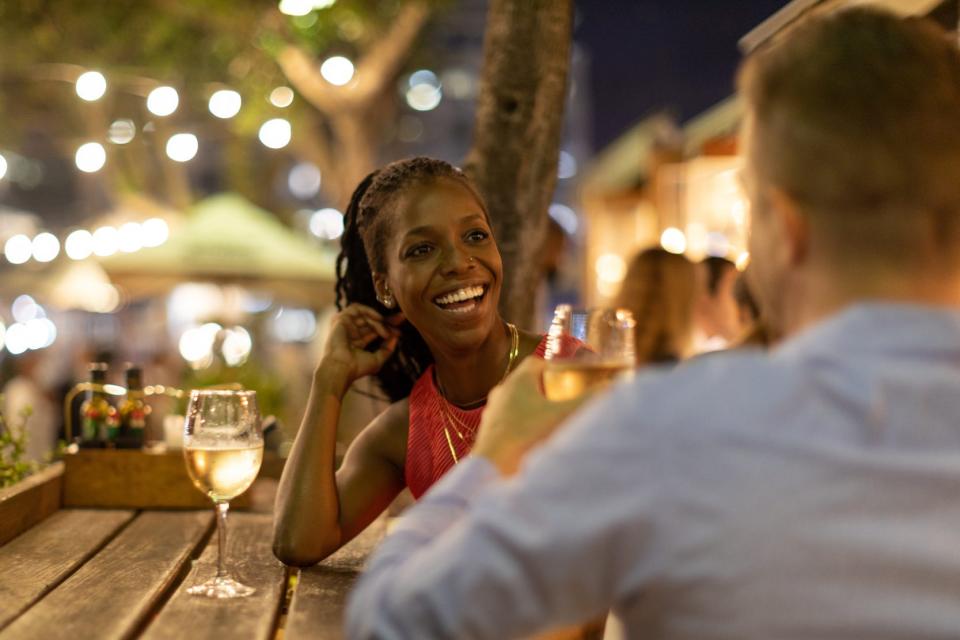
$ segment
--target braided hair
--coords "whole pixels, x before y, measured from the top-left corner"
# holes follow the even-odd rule
[[[391,233],[389,215],[401,195],[409,189],[441,179],[449,179],[458,182],[471,192],[486,214],[486,208],[476,189],[461,170],[444,161],[426,157],[415,157],[392,163],[370,174],[361,181],[352,195],[344,216],[344,232],[341,237],[341,249],[336,262],[336,304],[339,311],[352,303],[359,303],[370,307],[386,317],[395,312],[378,301],[373,281],[373,272],[385,273],[386,269],[385,248]],[[393,353],[376,375],[379,385],[392,402],[408,396],[415,382],[435,359],[419,332],[407,321],[400,326],[400,337]]]

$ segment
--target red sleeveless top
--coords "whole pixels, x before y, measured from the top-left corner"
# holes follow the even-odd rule
[[[434,379],[434,366],[430,365],[415,383],[409,398],[409,421],[407,447],[404,473],[407,486],[416,500],[455,465],[450,449],[451,444],[459,460],[463,459],[472,448],[485,405],[472,409],[466,410],[446,401],[441,395]],[[543,358],[548,341],[545,335],[532,355]],[[448,444],[447,433],[451,437]]]

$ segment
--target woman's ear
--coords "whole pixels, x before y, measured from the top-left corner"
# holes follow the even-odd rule
[[[387,283],[385,274],[374,272],[372,276],[377,299],[383,306],[389,309],[394,309],[396,306],[396,301]]]

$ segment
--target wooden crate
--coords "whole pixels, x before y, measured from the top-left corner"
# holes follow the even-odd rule
[[[135,450],[115,450],[82,449],[64,456],[65,469],[63,479],[63,507],[127,508],[150,509],[165,508],[209,508],[212,502],[194,486],[188,476],[181,450],[158,453]],[[231,500],[231,508],[244,508],[250,505],[250,491]]]

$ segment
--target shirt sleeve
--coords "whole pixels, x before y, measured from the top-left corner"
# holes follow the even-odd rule
[[[601,615],[628,591],[651,527],[645,521],[656,495],[654,483],[643,483],[645,463],[635,442],[622,436],[636,433],[634,414],[617,406],[616,398],[594,403],[531,457],[517,478],[502,480],[486,459],[469,458],[424,496],[376,553],[352,595],[347,612],[347,636],[352,639],[431,638],[500,638],[522,636],[550,626],[568,624]],[[617,465],[628,465],[629,474],[609,473]],[[615,416],[633,417],[618,422]]]

